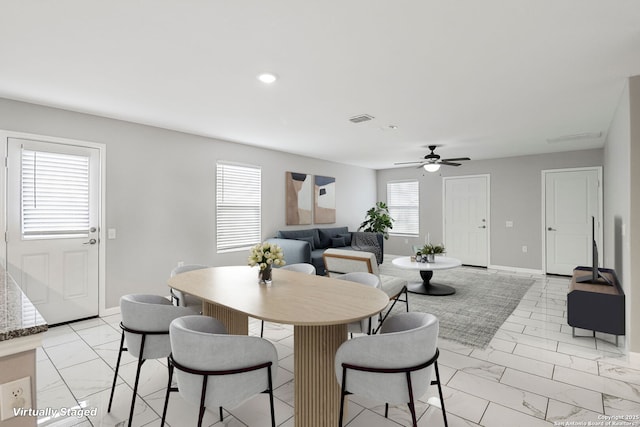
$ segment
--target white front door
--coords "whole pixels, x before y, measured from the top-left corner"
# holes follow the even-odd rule
[[[100,154],[98,148],[93,148],[15,138],[7,138],[7,270],[38,309],[47,323],[54,324],[99,315],[99,278],[98,274],[99,248]]]
[[[590,266],[592,253],[591,218],[595,217],[596,231],[596,241],[602,253],[600,220],[601,222],[600,168],[553,171],[544,171],[545,194],[544,198],[545,204],[544,231],[546,239],[545,252],[546,273],[566,275],[571,275],[575,266]]]
[[[444,240],[447,256],[460,259],[464,265],[488,266],[489,198],[489,176],[484,175],[480,176],[458,177],[444,177]]]

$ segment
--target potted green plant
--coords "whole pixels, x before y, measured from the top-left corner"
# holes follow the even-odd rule
[[[388,230],[393,229],[393,218],[391,218],[387,205],[383,202],[378,202],[375,206],[368,210],[366,214],[365,219],[358,228],[358,231],[381,233],[385,239],[389,238]]]
[[[435,245],[428,243],[423,246],[421,250],[421,254],[427,256],[427,262],[435,262],[435,255],[441,255],[445,253],[445,248],[443,244]]]

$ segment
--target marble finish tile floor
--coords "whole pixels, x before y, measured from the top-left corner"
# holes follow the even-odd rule
[[[572,337],[572,330],[566,323],[566,294],[569,278],[531,275],[536,281],[517,308],[502,326],[487,348],[479,349],[464,346],[451,341],[439,340],[441,354],[439,362],[445,402],[450,426],[528,426],[579,425],[606,425],[607,420],[623,421],[630,416],[629,425],[640,425],[640,360],[633,360],[623,351],[624,338],[616,348],[614,337],[600,334],[594,339],[590,331],[577,330],[578,337]],[[118,427],[126,425],[135,371],[135,359],[124,353],[111,414],[106,412],[120,338],[119,319],[118,315],[53,327],[44,334],[43,347],[37,351],[37,396],[39,408],[78,408],[95,409],[89,417],[40,418],[38,426]],[[291,326],[266,323],[264,336],[276,344],[280,360],[274,394],[277,423],[280,427],[294,427],[293,386],[293,331]],[[167,377],[166,361],[153,360],[143,366],[133,426],[160,425]],[[406,406],[391,407],[388,420],[384,418],[384,404],[352,396],[349,406],[348,427],[389,427],[410,425],[410,416]],[[269,426],[268,399],[263,395],[249,400],[239,407],[225,410],[222,423],[215,412],[207,411],[204,426]],[[173,427],[196,426],[197,407],[173,392],[168,411],[168,424]],[[432,386],[416,405],[421,427],[444,425],[438,404],[436,387]],[[250,334],[259,335],[260,322],[251,320]],[[500,271],[474,270],[481,274],[511,274]]]

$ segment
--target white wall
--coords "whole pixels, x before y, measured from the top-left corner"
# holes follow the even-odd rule
[[[637,279],[640,275],[640,267],[637,261],[637,255],[640,251],[640,172],[637,166],[640,161],[640,75],[630,78],[622,94],[610,127],[604,151],[605,172],[604,176],[605,184],[605,259],[614,265],[626,295],[626,343],[629,350],[636,353],[640,353],[640,298],[640,284]]]
[[[608,132],[607,139],[604,149],[604,203],[604,226],[605,248],[604,253],[605,265],[610,265],[616,270],[618,277],[628,293],[628,284],[625,279],[630,275],[629,248],[628,231],[623,236],[623,227],[628,230],[630,217],[630,198],[622,195],[628,195],[630,187],[629,177],[630,173],[630,115],[629,92],[627,85],[623,93]]]
[[[424,237],[429,231],[432,242],[442,242],[442,177],[452,176],[490,174],[490,239],[491,243],[490,264],[496,266],[538,271],[542,270],[542,204],[541,171],[547,169],[567,168],[593,166],[602,166],[602,149],[580,151],[465,162],[461,167],[442,167],[438,173],[429,173],[415,167],[396,169],[379,170],[377,174],[378,200],[386,200],[386,181],[418,178],[420,185],[420,237],[404,243],[405,237],[391,237],[385,245],[385,252],[406,255],[410,254],[412,245],[424,242]],[[529,246],[527,254],[520,251],[523,245]],[[513,221],[513,228],[506,228],[506,221]]]
[[[640,354],[640,264],[637,259],[640,254],[640,166],[640,118],[640,75],[629,78],[630,122],[631,127],[630,136],[630,145],[629,160],[631,165],[629,174],[630,218],[628,230],[630,243],[627,258],[630,262],[630,272],[626,279],[629,291],[627,304],[629,315],[628,330],[627,334],[630,351]]]
[[[170,270],[180,261],[213,265],[245,264],[247,251],[224,254],[216,254],[215,209],[215,164],[219,159],[262,166],[263,187],[262,232],[264,238],[273,236],[278,229],[285,228],[285,171],[291,171],[336,177],[336,227],[345,225],[355,230],[363,219],[365,212],[376,202],[376,183],[374,170],[335,163],[132,123],[9,100],[0,98],[0,129],[102,143],[106,145],[106,216],[104,227],[117,229],[117,239],[103,242],[106,250],[106,308],[117,306],[121,295],[134,292],[168,294],[166,283]]]

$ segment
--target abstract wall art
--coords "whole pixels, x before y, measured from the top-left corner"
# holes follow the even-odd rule
[[[311,202],[312,199],[311,194],[312,188],[311,184],[312,176],[304,173],[286,172],[285,182],[286,184],[286,225],[306,225],[311,224],[311,215],[312,217]]]
[[[314,222],[317,224],[328,224],[336,222],[335,193],[335,178],[315,175],[314,185]]]

